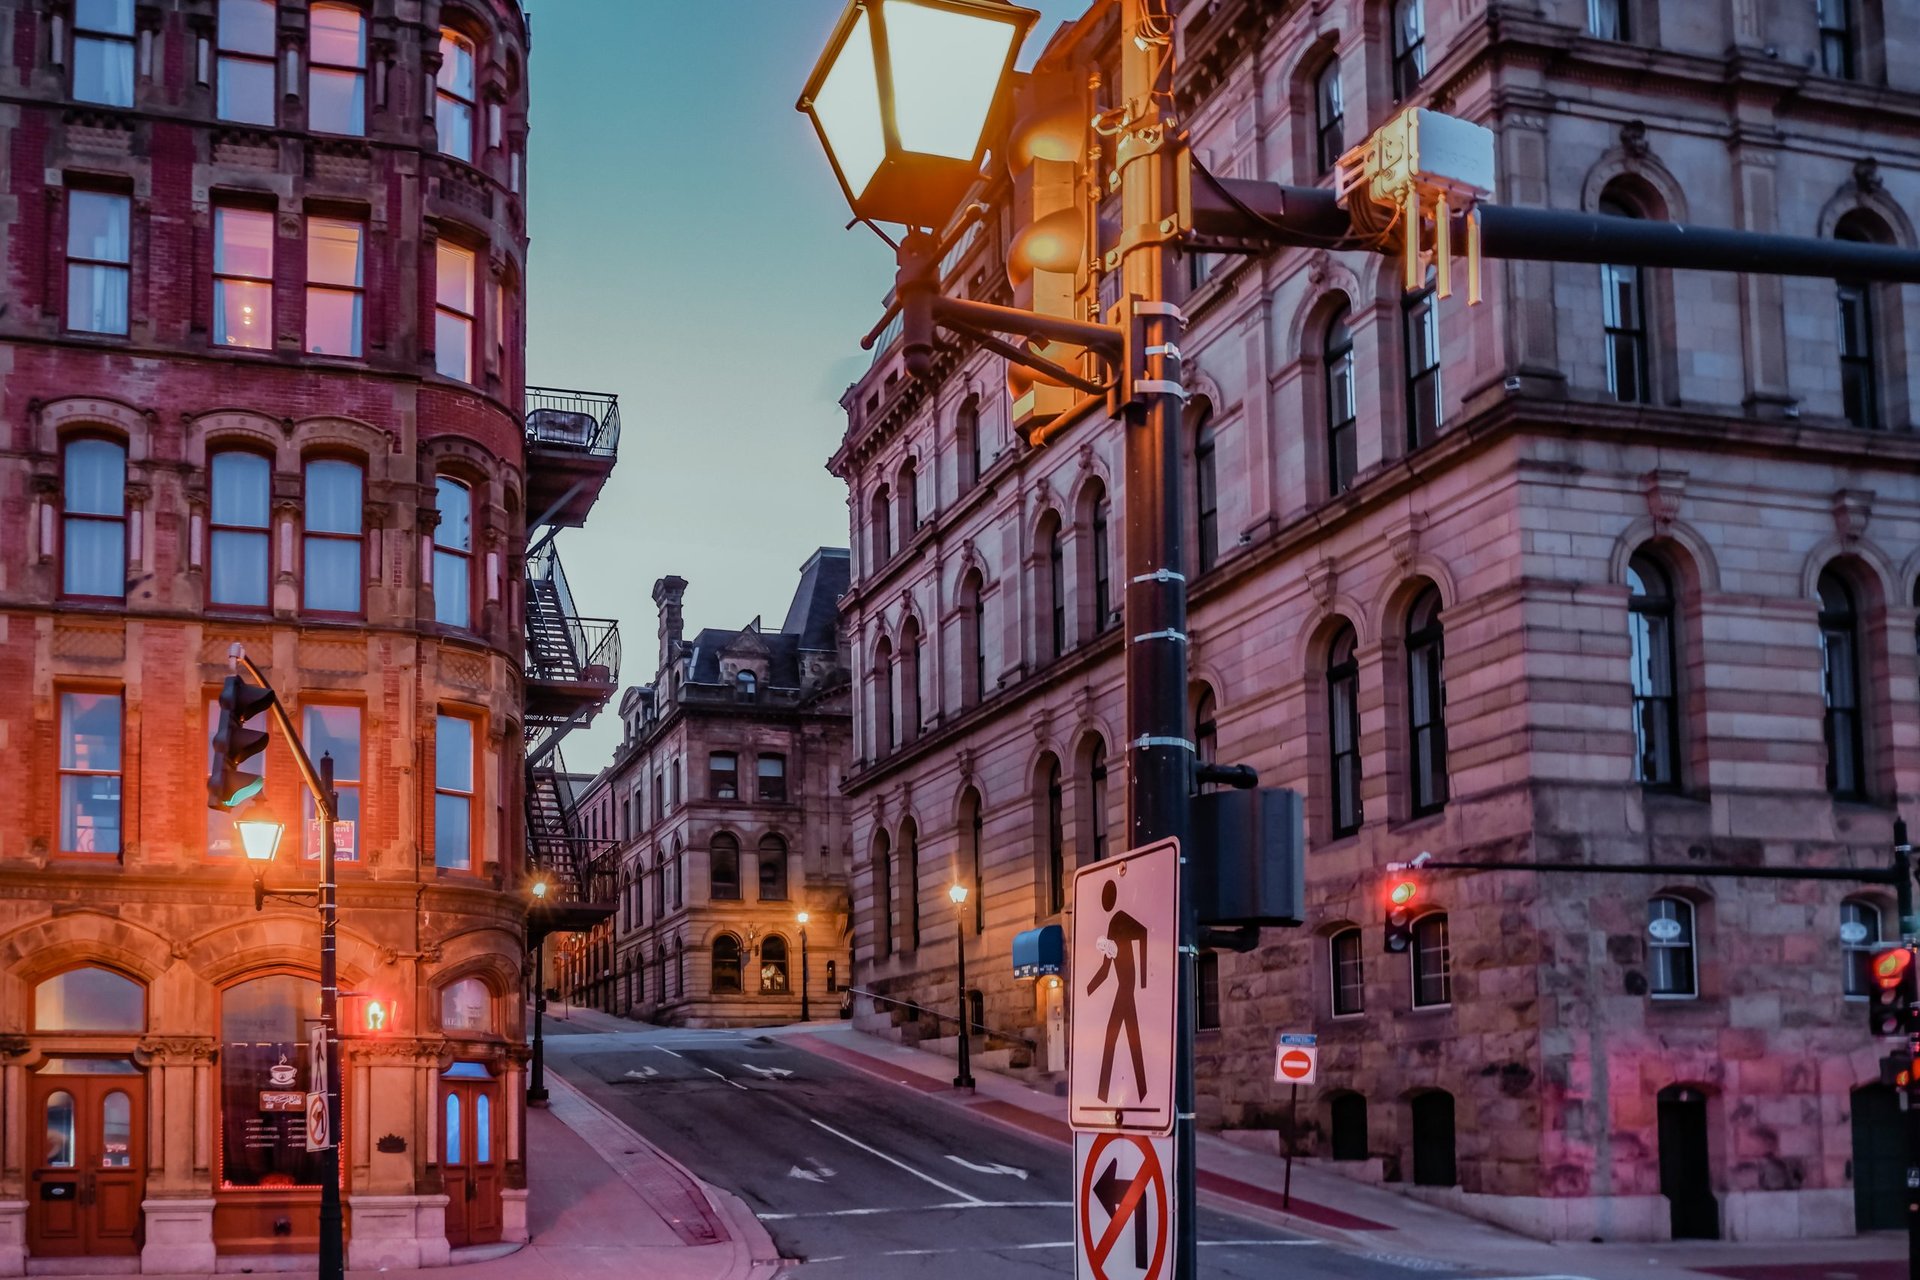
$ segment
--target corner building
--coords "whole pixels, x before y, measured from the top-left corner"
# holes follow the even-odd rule
[[[351,1267],[439,1265],[461,1246],[524,1238],[522,680],[527,526],[584,518],[543,493],[557,464],[605,477],[592,449],[610,415],[555,399],[539,432],[522,420],[527,27],[511,1],[0,0],[0,690],[0,739],[15,769],[0,801],[0,1275],[74,1257],[162,1272],[237,1269],[316,1249],[320,1160],[306,1151],[299,1092],[311,1086],[306,1033],[318,1018],[318,918],[311,905],[271,899],[259,913],[228,816],[207,810],[204,783],[229,646],[243,644],[285,701],[313,756],[332,754],[344,814],[339,937],[342,1002],[342,1134]],[[313,891],[320,846],[286,742],[273,730],[260,805],[286,827],[268,889]]]
[[[1918,290],[1856,282],[1524,262],[1488,263],[1484,307],[1402,291],[1397,260],[1334,247],[1188,259],[1183,504],[1190,552],[1192,736],[1203,758],[1246,764],[1306,799],[1310,922],[1200,963],[1201,1122],[1227,1128],[1281,1128],[1287,1099],[1273,1080],[1276,1031],[1318,1032],[1321,1084],[1301,1106],[1314,1157],[1545,1238],[1835,1237],[1901,1222],[1900,1115],[1864,1022],[1865,956],[1898,931],[1890,895],[1868,887],[1737,879],[1504,872],[1424,876],[1408,953],[1383,950],[1386,866],[1429,850],[1439,859],[1885,868],[1896,814],[1920,791],[1920,696],[1914,639],[1920,543]],[[1038,451],[1011,440],[1001,362],[959,342],[914,382],[889,346],[845,399],[849,429],[829,467],[849,484],[855,568],[845,609],[856,675],[855,758],[847,788],[855,849],[856,981],[888,997],[952,1007],[956,925],[991,1029],[1041,1042],[1052,1065],[1076,982],[1012,977],[1013,935],[1059,922],[1072,869],[1125,846],[1120,533],[1127,495],[1117,426],[1097,418]],[[1494,130],[1501,202],[1913,246],[1920,169],[1901,132],[1920,109],[1912,0],[1657,5],[1636,0],[1285,5],[1226,0],[1184,9],[1173,83],[1198,156],[1218,174],[1325,185],[1333,160],[1406,105],[1429,105]],[[996,174],[978,192],[996,211],[943,264],[946,291],[1006,302],[1007,190]],[[1103,4],[1055,38],[1044,62],[1115,72],[1116,5]],[[944,895],[956,878],[979,904],[956,919]],[[1117,282],[1087,278],[1106,306]],[[899,1020],[861,1002],[863,1023]]]

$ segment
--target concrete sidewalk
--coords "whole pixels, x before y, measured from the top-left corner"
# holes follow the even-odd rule
[[[1201,1200],[1207,1205],[1339,1243],[1376,1258],[1451,1262],[1497,1276],[1552,1280],[1699,1280],[1704,1272],[1747,1280],[1906,1280],[1906,1240],[1901,1233],[1880,1233],[1851,1240],[1814,1241],[1633,1243],[1540,1242],[1406,1195],[1357,1182],[1308,1162],[1295,1162],[1291,1208],[1282,1207],[1285,1159],[1201,1133],[1198,1140]],[[1065,1099],[1012,1078],[974,1068],[977,1089],[971,1094],[952,1088],[953,1060],[854,1030],[850,1024],[814,1024],[804,1027],[768,1030],[788,1043],[1061,1146],[1064,1160],[1070,1140]]]

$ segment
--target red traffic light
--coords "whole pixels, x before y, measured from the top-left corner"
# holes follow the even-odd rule
[[[1877,955],[1871,963],[1871,971],[1875,982],[1883,989],[1890,990],[1900,985],[1914,962],[1913,952],[1910,948],[1902,946],[1890,948]]]

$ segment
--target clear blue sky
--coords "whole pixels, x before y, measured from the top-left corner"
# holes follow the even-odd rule
[[[657,654],[651,583],[670,572],[688,578],[687,627],[740,627],[758,613],[778,627],[807,554],[848,540],[844,487],[823,469],[845,427],[837,398],[866,365],[857,341],[877,318],[892,275],[892,253],[865,229],[841,230],[849,214],[796,97],[842,5],[837,0],[525,0],[533,31],[529,157],[529,382],[619,394],[623,424],[619,466],[585,529],[561,534],[560,550],[581,612],[622,620],[624,685],[651,681]],[[592,772],[607,760],[620,734],[612,707],[589,732],[574,734],[565,749],[570,768]],[[1087,0],[1041,0],[1045,16],[1028,43],[1028,61],[1056,24],[1084,12]]]

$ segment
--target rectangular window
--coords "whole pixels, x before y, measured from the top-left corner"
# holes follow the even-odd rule
[[[1416,1008],[1449,1005],[1451,1001],[1451,961],[1447,914],[1436,912],[1415,920],[1413,928],[1412,964],[1413,968],[1413,1003]]]
[[[134,0],[76,0],[74,8],[73,75],[73,97],[80,101],[120,107],[133,105],[134,61]]]
[[[1335,934],[1330,941],[1332,996],[1332,1011],[1334,1016],[1351,1016],[1364,1012],[1364,977],[1361,929],[1351,928]]]
[[[1851,425],[1862,428],[1878,427],[1873,323],[1870,289],[1864,284],[1842,283],[1837,286],[1839,341],[1844,415]]]
[[[271,463],[264,455],[230,449],[213,455],[211,471],[209,603],[216,605],[264,609],[269,604]]]
[[[475,253],[442,239],[436,247],[436,326],[435,335],[436,369],[443,376],[473,383],[473,348],[475,301]]]
[[[362,470],[356,463],[335,459],[319,459],[307,463],[303,579],[304,608],[316,612],[358,614],[362,608]]]
[[[473,564],[472,490],[467,486],[444,475],[436,480],[436,501],[439,518],[433,533],[433,589],[436,621],[443,625],[460,628],[471,627],[470,599]]]
[[[1828,75],[1839,78],[1853,78],[1855,71],[1852,0],[1816,0],[1822,70]]]
[[[1323,69],[1316,82],[1316,156],[1319,173],[1330,173],[1344,152],[1344,97],[1339,64],[1336,58]]]
[[[363,832],[360,825],[360,793],[362,774],[362,710],[355,706],[309,704],[303,711],[303,745],[318,769],[323,753],[332,755],[335,791],[338,798],[338,820],[353,824],[351,842],[344,831],[336,831],[337,855],[341,860],[356,861]],[[316,817],[310,794],[303,797],[306,858],[315,859],[322,857],[324,834]]]
[[[761,755],[757,760],[758,796],[761,802],[786,803],[788,796],[784,755]]]
[[[59,694],[59,739],[60,853],[117,856],[121,851],[122,698],[117,694],[69,691]]]
[[[462,871],[475,870],[474,841],[475,780],[476,776],[474,722],[464,717],[441,714],[436,717],[435,766],[434,860],[437,868]]]
[[[436,75],[435,115],[439,152],[470,163],[474,157],[474,106],[476,87],[474,43],[458,33],[443,29],[440,35],[441,64]]]
[[[1392,31],[1393,47],[1392,74],[1395,101],[1399,102],[1410,96],[1424,78],[1427,70],[1427,55],[1425,45],[1424,0],[1393,0]]]
[[[358,221],[321,217],[308,218],[306,314],[306,344],[308,353],[348,357],[362,356],[365,272],[364,251],[365,225]]]
[[[243,857],[244,851],[234,826],[237,814],[231,810],[208,808],[207,815],[206,851],[209,858]],[[206,724],[208,747],[208,766],[210,771],[218,764],[219,758],[212,741],[219,728],[221,711],[217,697],[207,701]],[[263,711],[245,724],[247,728],[258,731],[267,731],[268,713]],[[250,769],[265,775],[266,752],[250,762]]]
[[[1198,970],[1196,1028],[1201,1031],[1218,1029],[1221,1025],[1221,1004],[1219,984],[1219,953],[1211,951],[1203,951],[1199,957]]]
[[[275,217],[271,212],[219,207],[215,212],[213,341],[218,345],[264,350],[272,348],[272,293]]]
[[[316,132],[358,136],[365,134],[365,79],[366,57],[365,17],[358,9],[348,5],[315,3],[310,11],[308,128]]]
[[[276,124],[275,0],[220,0],[218,11],[218,49],[216,113],[221,120],[268,126]]]
[[[69,193],[67,248],[67,329],[79,332],[126,336],[129,329],[130,243],[130,197],[120,194],[74,189]]]
[[[1650,993],[1657,998],[1691,998],[1697,995],[1694,940],[1694,914],[1692,903],[1672,897],[1655,897],[1648,902],[1648,959]]]
[[[1620,41],[1631,40],[1628,6],[1628,0],[1588,0],[1588,28],[1590,33],[1599,38]]]
[[[721,800],[734,800],[738,798],[738,771],[737,754],[730,752],[715,752],[710,755],[709,792],[711,798]]]
[[[1434,440],[1443,422],[1443,410],[1437,306],[1434,290],[1430,287],[1405,302],[1405,341],[1409,453],[1422,448]]]
[[[1094,598],[1094,629],[1096,633],[1104,632],[1111,624],[1113,611],[1111,590],[1110,519],[1110,505],[1106,497],[1102,496],[1097,500],[1093,510],[1091,525]]]
[[[64,595],[123,601],[126,588],[126,453],[119,441],[90,437],[69,440],[64,450],[62,545]]]
[[[1644,288],[1641,269],[1636,266],[1603,265],[1601,269],[1608,387],[1618,401],[1629,403],[1646,402],[1649,398]]]

